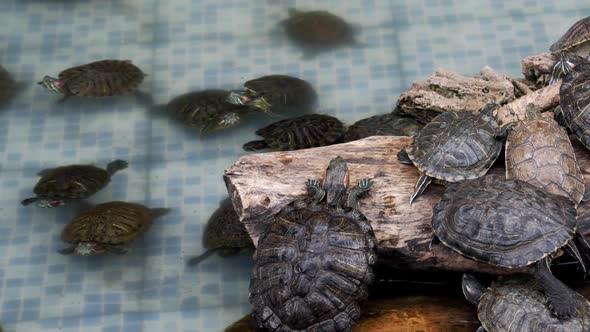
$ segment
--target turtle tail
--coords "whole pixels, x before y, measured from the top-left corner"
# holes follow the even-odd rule
[[[149,210],[151,214],[154,219],[161,217],[171,212],[171,209],[167,208],[153,208]]]
[[[415,190],[411,197],[410,198],[410,206],[411,206],[416,197],[422,194],[426,188],[431,182],[432,178],[423,173],[422,173],[415,186]]]
[[[128,167],[128,162],[123,160],[118,160],[120,159],[112,161],[108,164],[106,169],[110,176],[114,175],[117,171],[122,170]]]
[[[210,249],[198,256],[192,258],[188,260],[187,265],[190,266],[195,266],[199,264],[210,256],[215,253],[216,250],[214,249]]]
[[[21,204],[24,206],[26,206],[39,200],[39,197],[29,197],[31,198],[27,198],[21,201]]]
[[[269,146],[265,140],[255,140],[257,141],[252,141],[248,142],[243,145],[243,149],[247,151],[254,151],[261,150],[269,148]]]

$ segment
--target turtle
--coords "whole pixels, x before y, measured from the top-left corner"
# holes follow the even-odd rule
[[[519,268],[532,272],[547,296],[548,305],[559,319],[566,319],[575,312],[574,298],[576,293],[551,274],[550,266],[551,260],[565,250],[574,256],[587,274],[586,266],[590,261],[590,247],[583,235],[577,232],[576,209],[573,201],[566,197],[549,193],[529,183],[519,180],[505,180],[502,176],[489,175],[481,178],[449,184],[440,201],[433,208],[432,226],[436,240],[465,257],[493,265],[507,272]]]
[[[107,252],[118,254],[124,254],[128,252],[127,243],[136,238],[150,228],[153,220],[167,214],[170,210],[166,208],[149,208],[141,204],[118,201],[113,201],[97,205],[75,217],[64,229],[61,238],[65,242],[73,245],[59,251],[63,254],[76,254],[85,256],[101,254]]]
[[[200,91],[190,92],[176,97],[169,102],[165,108],[167,112],[171,114],[182,123],[189,125],[190,127],[201,128],[201,132],[205,131],[223,129],[235,126],[240,123],[240,115],[245,113],[250,109],[246,106],[232,104],[227,101],[230,91],[218,89],[209,89]]]
[[[462,278],[462,286],[463,292],[468,301],[477,306],[478,317],[482,325],[476,332],[534,332],[538,331],[573,332],[586,332],[590,330],[590,303],[581,295],[577,293],[572,294],[576,309],[571,319],[563,320],[554,317],[546,305],[546,300],[539,282],[529,276],[512,276],[492,282],[491,287],[486,287],[474,274],[464,274]]]
[[[51,208],[68,204],[71,201],[88,198],[104,188],[110,181],[112,176],[117,172],[124,169],[129,165],[125,160],[114,160],[107,165],[106,169],[100,168],[93,165],[79,165],[77,164],[45,169],[37,173],[41,178],[34,187],[33,191],[36,196],[25,199],[20,203],[25,206],[37,201],[37,207]]]
[[[590,105],[590,63],[584,63],[575,66],[572,71],[563,77],[560,89],[560,105],[555,111],[557,117],[561,118],[562,124],[573,133],[586,148],[590,149],[590,116],[586,111]]]
[[[413,136],[417,135],[424,125],[423,125],[412,118],[399,116],[393,113],[387,113],[385,114],[375,115],[368,118],[362,119],[349,126],[344,137],[344,141],[347,142],[377,135],[396,136]]]
[[[410,199],[410,205],[425,189],[434,179],[439,183],[454,182],[481,177],[487,173],[500,154],[506,134],[512,124],[499,129],[493,112],[500,106],[493,103],[487,105],[477,114],[466,112],[445,112],[438,115],[415,136],[413,143],[398,153],[398,160],[404,164],[414,164],[419,170],[421,174],[415,186],[415,190]]]
[[[56,78],[46,75],[38,84],[42,85],[50,91],[63,94],[65,99],[71,96],[90,97],[104,97],[122,95],[129,93],[137,88],[143,81],[146,74],[143,72],[129,60],[101,60],[94,62],[69,68],[60,72],[58,78]]]
[[[505,147],[506,178],[525,181],[554,194],[562,195],[571,199],[577,206],[583,198],[588,199],[590,192],[586,190],[583,175],[577,163],[573,147],[567,133],[552,117],[553,113],[547,112],[542,115],[539,111],[529,109],[526,113],[525,119],[517,123],[508,134]]]
[[[254,151],[264,149],[270,149],[280,151],[295,150],[329,145],[339,143],[343,140],[343,136],[345,132],[344,124],[336,118],[325,114],[310,114],[294,118],[282,120],[273,123],[256,131],[256,135],[264,137],[263,140],[250,141],[243,145],[243,149],[247,151]]]
[[[323,51],[348,45],[359,45],[355,38],[355,29],[341,17],[324,10],[304,11],[291,8],[287,10],[289,17],[279,23],[289,40],[304,51],[303,59],[307,59],[312,58]]]
[[[579,48],[582,44],[586,44],[590,39],[590,16],[581,19],[574,23],[565,33],[560,39],[550,46],[550,51],[558,54],[559,60],[554,65],[550,75],[549,84],[553,84],[560,80],[564,75],[570,72],[572,67],[579,63],[587,62],[586,58],[575,54],[574,49]]]
[[[245,89],[241,92],[234,91],[229,95],[228,100],[231,104],[249,106],[263,111],[267,113],[278,113],[283,112],[304,113],[313,110],[317,102],[318,97],[317,93],[309,82],[299,78],[286,75],[268,75],[247,81],[244,84]]]
[[[374,279],[373,267],[377,258],[375,251],[376,242],[371,225],[358,208],[359,198],[372,188],[372,180],[367,178],[359,180],[346,196],[349,185],[349,175],[346,161],[339,156],[330,161],[322,180],[308,180],[304,182],[310,195],[297,199],[280,210],[278,214],[274,215],[266,230],[259,239],[254,256],[255,263],[249,290],[249,300],[253,307],[253,315],[259,327],[274,331],[350,331],[355,320],[360,316],[361,306],[368,296],[368,288]]]
[[[190,259],[188,265],[192,266],[197,265],[212,254],[215,253],[222,257],[227,257],[236,254],[244,249],[251,248],[255,248],[252,240],[244,225],[239,219],[239,217],[233,207],[231,199],[229,197],[221,201],[219,208],[213,214],[208,221],[203,236],[203,243],[207,251],[201,255]]]

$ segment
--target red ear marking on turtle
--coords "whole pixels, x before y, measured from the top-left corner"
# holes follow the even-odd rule
[[[328,170],[327,169],[325,170],[324,171],[322,179],[322,186],[326,185],[325,184],[326,179]]]
[[[344,179],[344,186],[347,187],[348,187],[349,183],[349,171],[347,167],[346,169]]]

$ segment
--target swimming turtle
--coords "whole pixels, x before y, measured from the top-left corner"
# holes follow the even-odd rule
[[[45,169],[38,173],[41,178],[34,187],[33,192],[37,196],[25,199],[20,203],[23,205],[28,205],[36,201],[38,207],[50,208],[68,204],[70,201],[88,198],[103,188],[109,183],[112,176],[118,171],[127,168],[128,164],[125,160],[114,160],[107,165],[106,169],[100,168],[93,165],[70,165],[53,168]]]
[[[349,126],[345,134],[344,141],[347,142],[377,135],[394,136],[415,136],[425,126],[410,117],[402,117],[392,113],[385,114],[377,115],[362,119]]]
[[[447,112],[439,114],[416,135],[412,144],[398,154],[399,162],[406,164],[414,164],[419,170],[421,174],[415,186],[415,190],[410,199],[410,205],[434,179],[440,182],[454,182],[481,177],[486,174],[498,157],[503,147],[503,139],[511,126],[499,129],[493,113],[499,106],[495,104],[488,104],[480,113],[474,114],[467,112]]]
[[[141,235],[149,229],[154,219],[162,216],[170,211],[165,208],[149,208],[140,204],[116,201],[97,205],[77,216],[65,227],[62,233],[62,240],[73,245],[60,251],[63,254],[94,255],[108,252],[118,254],[124,254],[128,252],[127,243]]]
[[[243,145],[244,150],[249,151],[254,151],[264,149],[270,149],[279,151],[294,150],[324,146],[339,143],[342,141],[345,130],[344,125],[341,121],[334,117],[328,115],[318,114],[310,114],[294,118],[278,121],[256,131],[256,135],[263,137],[265,139],[248,142]]]
[[[370,179],[360,179],[347,195],[349,175],[346,161],[339,156],[331,160],[322,180],[308,180],[305,184],[311,196],[299,199],[284,207],[272,220],[264,234],[259,238],[257,249],[254,256],[255,264],[252,274],[249,297],[255,319],[258,325],[272,331],[350,331],[354,322],[360,315],[360,305],[368,296],[368,287],[374,279],[372,267],[376,260],[375,248],[376,242],[370,223],[358,209],[358,198],[370,190],[372,183]]]
[[[501,176],[489,175],[478,179],[468,180],[449,184],[439,203],[433,207],[432,225],[435,237],[446,246],[466,257],[510,270],[534,265],[531,270],[543,289],[549,306],[559,318],[569,318],[575,311],[575,292],[552,275],[549,267],[553,257],[560,254],[563,249],[572,254],[581,264],[586,273],[585,267],[590,261],[590,247],[583,236],[577,231],[576,210],[573,201],[566,197],[549,193],[529,183],[518,180],[506,180]]]
[[[63,94],[65,99],[71,96],[92,97],[103,97],[121,95],[126,94],[136,89],[142,82],[146,74],[128,60],[102,60],[70,68],[60,72],[58,78],[54,78],[46,75],[38,84],[42,85],[47,89],[54,92]]]
[[[590,41],[590,17],[586,17],[575,22],[558,41],[551,45],[550,50],[551,52],[558,53],[560,59],[555,64],[550,75],[549,84],[555,83],[565,75],[570,72],[575,65],[579,63],[587,62],[587,59],[574,53],[574,49]]]
[[[214,253],[222,257],[234,255],[243,250],[249,248],[254,248],[254,245],[244,225],[239,219],[239,217],[233,207],[231,199],[229,197],[221,201],[219,208],[212,215],[207,223],[203,236],[203,242],[204,246],[207,250],[204,254],[190,259],[187,265],[196,265]]]
[[[564,76],[562,84],[560,88],[560,106],[556,111],[564,124],[579,140],[584,146],[590,149],[590,115],[586,111],[590,106],[590,63],[584,63],[574,67],[571,72]]]
[[[268,113],[286,112],[301,113],[312,111],[317,102],[317,94],[311,84],[302,79],[286,75],[268,75],[244,82],[245,90],[241,92],[233,92],[228,96],[228,101],[236,105],[244,105],[256,108]]]
[[[525,276],[512,276],[492,282],[491,287],[485,287],[481,281],[473,274],[464,274],[462,280],[463,293],[470,302],[477,306],[478,317],[482,325],[477,332],[535,332],[539,331],[586,332],[590,330],[590,304],[581,294],[573,293],[573,300],[576,311],[569,320],[561,320],[553,316],[546,304],[546,299],[543,290],[536,279]]]
[[[527,110],[525,120],[518,122],[512,129],[507,136],[505,152],[506,168],[506,178],[525,181],[554,194],[565,196],[571,199],[577,206],[585,195],[590,193],[586,191],[583,175],[577,163],[573,147],[566,131],[552,119],[552,113],[548,112],[543,115],[537,111]]]

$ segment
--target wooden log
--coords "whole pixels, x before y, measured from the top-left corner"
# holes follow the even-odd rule
[[[255,244],[266,226],[265,219],[278,212],[281,208],[302,195],[306,194],[304,183],[307,178],[320,178],[331,159],[339,155],[348,161],[350,172],[350,180],[353,185],[359,178],[372,177],[375,184],[367,197],[361,200],[360,208],[370,221],[378,241],[380,262],[398,269],[424,270],[475,271],[500,274],[508,272],[490,265],[465,258],[441,244],[435,244],[429,247],[433,233],[431,226],[432,207],[440,198],[444,188],[433,184],[409,207],[409,199],[419,175],[415,166],[399,164],[396,154],[411,142],[411,137],[374,136],[368,138],[343,144],[297,151],[254,154],[243,156],[229,169],[225,171],[224,178],[234,206]],[[582,171],[585,175],[586,181],[590,181],[590,157],[586,149],[574,140],[574,146]],[[590,215],[590,205],[587,201],[579,206],[579,215]],[[580,228],[590,232],[590,218],[580,218]],[[504,173],[502,160],[491,172]]]
[[[497,120],[499,125],[502,127],[510,123],[523,120],[526,113],[527,107],[542,112],[549,111],[556,107],[559,103],[559,92],[561,85],[561,80],[559,82],[548,86],[525,95],[503,106],[496,111]]]

